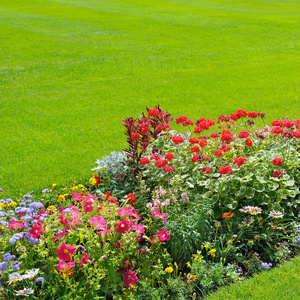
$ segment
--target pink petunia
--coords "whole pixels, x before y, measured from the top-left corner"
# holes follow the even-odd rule
[[[127,288],[136,283],[137,283],[138,279],[138,277],[137,277],[135,272],[133,271],[126,271],[123,276],[123,280]]]
[[[40,237],[40,236],[43,232],[42,226],[41,226],[37,224],[36,224],[29,230],[29,234],[31,237],[36,239]]]
[[[115,224],[116,229],[118,233],[124,233],[128,231],[130,229],[132,222],[129,221],[124,218],[120,221],[121,222]]]
[[[67,246],[65,243],[61,243],[63,244],[58,248],[57,249],[59,259],[69,261],[71,260],[70,254],[74,254],[76,250],[76,248],[71,246]]]
[[[95,216],[93,217],[89,220],[90,224],[94,225],[95,227],[96,225],[96,229],[103,229],[105,226],[106,220],[103,218],[101,217]]]
[[[84,253],[86,254],[82,257],[81,258],[80,265],[82,265],[86,264],[90,257],[90,256],[88,253]]]

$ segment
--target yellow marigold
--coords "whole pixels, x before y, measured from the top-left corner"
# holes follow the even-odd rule
[[[62,203],[60,202],[65,202],[66,200],[64,195],[60,195],[57,200],[57,202]]]
[[[191,280],[195,281],[197,278],[197,276],[195,275],[190,274],[189,276]]]
[[[204,248],[208,249],[209,248],[209,244],[206,244],[205,243]]]
[[[211,249],[208,253],[208,255],[212,255],[210,256],[215,257],[216,250],[215,249]]]
[[[89,184],[92,185],[96,185],[97,181],[94,177],[93,177],[89,179]]]
[[[189,260],[186,264],[189,269],[191,265]]]
[[[171,273],[175,270],[171,267],[172,266],[168,267],[164,270],[166,271],[164,272]]]
[[[49,206],[47,209],[47,211],[57,211],[57,208],[54,206]]]
[[[16,202],[12,201],[12,202],[8,204],[8,207],[14,207],[18,204]]]
[[[0,203],[0,207],[2,208],[6,207],[6,204],[5,204],[1,202]]]

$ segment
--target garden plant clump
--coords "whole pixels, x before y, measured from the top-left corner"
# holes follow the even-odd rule
[[[184,116],[176,118],[175,130],[171,126],[173,118],[156,106],[138,119],[128,118],[124,120],[128,146],[122,153],[114,152],[109,156],[97,161],[96,173],[89,181],[61,188],[55,185],[38,193],[29,193],[18,199],[0,199],[0,299],[85,299],[198,299],[222,286],[239,281],[261,271],[270,269],[298,253],[300,242],[299,202],[300,162],[299,152],[300,130],[300,120],[279,119],[269,125],[264,124],[264,113],[239,110],[229,116],[220,116],[216,121],[203,118],[193,121]]]

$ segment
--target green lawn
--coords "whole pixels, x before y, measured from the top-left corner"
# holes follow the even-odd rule
[[[113,150],[121,150],[125,145],[121,118],[138,115],[147,107],[154,107],[157,103],[176,117],[184,113],[191,118],[206,117],[215,118],[222,113],[227,114],[240,108],[266,112],[270,119],[285,116],[300,117],[299,100],[300,84],[299,60],[300,38],[300,1],[262,0],[257,1],[217,0],[117,0],[0,0],[0,56],[0,119],[1,123],[0,144],[0,185],[5,191],[5,196],[39,190],[52,184],[89,177],[96,159],[108,154]]]

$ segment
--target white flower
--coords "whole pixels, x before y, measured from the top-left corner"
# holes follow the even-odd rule
[[[40,269],[34,269],[27,271],[23,276],[22,275],[23,279],[32,279],[38,274],[39,270]]]
[[[284,228],[282,227],[281,227],[276,224],[272,223],[267,223],[274,229],[280,230]]]
[[[253,218],[250,218],[246,219],[244,222],[243,220],[243,224],[249,226],[253,223],[254,219]]]
[[[273,211],[269,213],[269,217],[272,217],[276,219],[281,218],[283,218],[283,213],[282,213],[278,211]]]
[[[15,291],[17,296],[26,296],[31,294],[35,292],[34,291],[33,289],[25,289],[23,290]]]
[[[251,215],[256,215],[261,213],[262,211],[262,209],[258,207],[250,207],[249,212]]]

